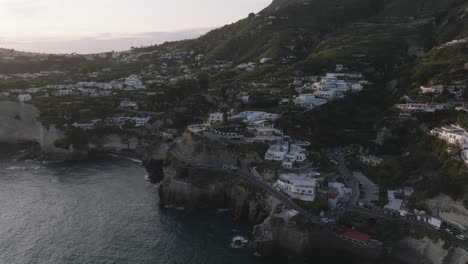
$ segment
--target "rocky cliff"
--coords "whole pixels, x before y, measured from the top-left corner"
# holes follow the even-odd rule
[[[0,101],[0,142],[7,143],[38,143],[43,153],[50,157],[61,157],[76,153],[76,152],[71,149],[67,150],[63,149],[59,149],[54,146],[54,142],[64,137],[62,132],[53,126],[48,127],[44,127],[38,120],[40,113],[36,107],[30,104],[20,103],[8,101]]]
[[[422,239],[407,238],[401,241],[395,246],[391,255],[395,257],[398,260],[410,264],[464,264],[468,263],[468,252],[460,248],[454,247],[447,245],[443,240],[433,241],[426,237]]]
[[[234,178],[238,176],[227,175],[222,172],[216,172],[184,167],[185,165],[174,161],[171,165],[166,165],[163,171],[164,179],[161,183],[160,188],[160,197],[161,205],[168,207],[172,207],[183,208],[188,211],[197,209],[208,208],[214,209],[227,208],[231,209],[235,217],[248,221],[253,224],[259,224],[268,216],[275,204],[275,201],[264,195],[262,191],[248,185],[243,179]]]
[[[290,210],[276,210],[261,224],[254,227],[254,241],[253,246],[257,252],[262,255],[269,255],[279,250],[298,255],[312,255],[316,252],[329,250],[340,251],[346,254],[350,254],[369,259],[378,259],[383,256],[383,251],[381,247],[366,247],[355,244],[337,237],[334,232],[317,225],[310,224]]]
[[[42,125],[38,120],[40,112],[35,106],[30,104],[7,101],[0,101],[0,143],[36,143],[40,148],[40,156],[45,159],[74,159],[86,156],[89,151],[108,151],[119,152],[125,150],[129,150],[136,151],[141,144],[141,140],[135,137],[118,135],[114,134],[99,138],[90,143],[88,147],[88,151],[79,151],[70,147],[66,149],[56,147],[55,142],[64,138],[64,132],[52,125],[48,127]]]
[[[58,130],[53,127],[47,128],[43,127],[40,122],[36,121],[40,113],[38,109],[32,105],[7,101],[0,101],[0,142],[12,143],[35,142],[39,143],[45,149],[52,147],[54,141],[59,139],[63,136]]]

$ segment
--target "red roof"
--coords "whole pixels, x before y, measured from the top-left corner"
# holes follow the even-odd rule
[[[367,244],[369,242],[370,238],[371,237],[367,234],[361,232],[354,229],[348,229],[344,231],[338,231],[337,234],[343,237],[351,239],[357,241]]]
[[[326,195],[325,193],[325,198],[330,199],[335,199],[337,197],[337,193],[327,193]]]

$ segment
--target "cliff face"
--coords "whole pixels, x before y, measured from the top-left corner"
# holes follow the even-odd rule
[[[55,142],[63,138],[65,133],[53,126],[47,127],[43,126],[38,120],[40,112],[34,105],[8,101],[0,101],[0,143],[37,143],[40,147],[42,158],[51,159],[73,159],[82,157],[87,155],[88,151],[78,151],[72,148],[64,149],[55,147]],[[109,151],[136,150],[140,143],[140,140],[136,138],[124,138],[118,135],[109,135],[103,138],[99,138],[98,142],[89,145],[89,151]]]
[[[254,227],[254,241],[253,246],[257,253],[264,255],[270,255],[279,250],[288,252],[298,255],[307,255],[312,254],[318,250],[325,251],[332,249],[335,253],[337,251],[362,257],[368,259],[377,259],[383,256],[383,251],[381,247],[365,247],[349,242],[337,237],[333,232],[326,230],[319,226],[310,224],[305,224],[295,216],[290,215],[289,211],[284,211],[280,213],[273,212],[263,223]]]
[[[177,174],[177,168],[173,166],[166,166],[163,171],[164,179],[160,186],[160,197],[161,205],[168,207],[174,207],[183,208],[187,211],[205,208],[210,208],[214,209],[227,208],[231,209],[234,215],[238,218],[246,220],[253,224],[259,224],[268,216],[274,205],[271,200],[265,198],[264,196],[246,188],[235,181],[218,181],[204,184],[194,183],[193,179],[189,180],[185,179],[178,179]],[[203,174],[203,171],[195,171],[191,170],[187,173],[192,173]]]
[[[0,101],[0,142],[7,143],[36,143],[40,145],[42,151],[50,156],[55,156],[60,157],[64,155],[68,155],[75,152],[72,150],[59,149],[54,146],[54,142],[60,139],[64,136],[62,132],[53,126],[45,127],[37,120],[40,114],[39,110],[32,105],[28,104],[6,101]]]
[[[427,238],[419,240],[412,238],[406,238],[399,243],[396,247],[394,256],[398,259],[406,263],[450,264],[464,264],[468,263],[468,252],[460,248],[446,247],[443,245],[446,243],[441,240],[435,242]]]

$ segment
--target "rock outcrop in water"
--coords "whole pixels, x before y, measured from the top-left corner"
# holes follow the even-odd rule
[[[144,161],[143,164],[148,174],[148,179],[153,183],[159,183],[164,180],[164,170],[163,172],[164,161],[162,160],[149,159]]]

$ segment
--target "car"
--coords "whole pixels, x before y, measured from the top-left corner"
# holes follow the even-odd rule
[[[463,235],[457,235],[456,238],[460,240],[464,241],[468,240],[466,239],[468,238]]]
[[[446,232],[453,235],[454,234],[452,230],[448,229],[445,229]]]

